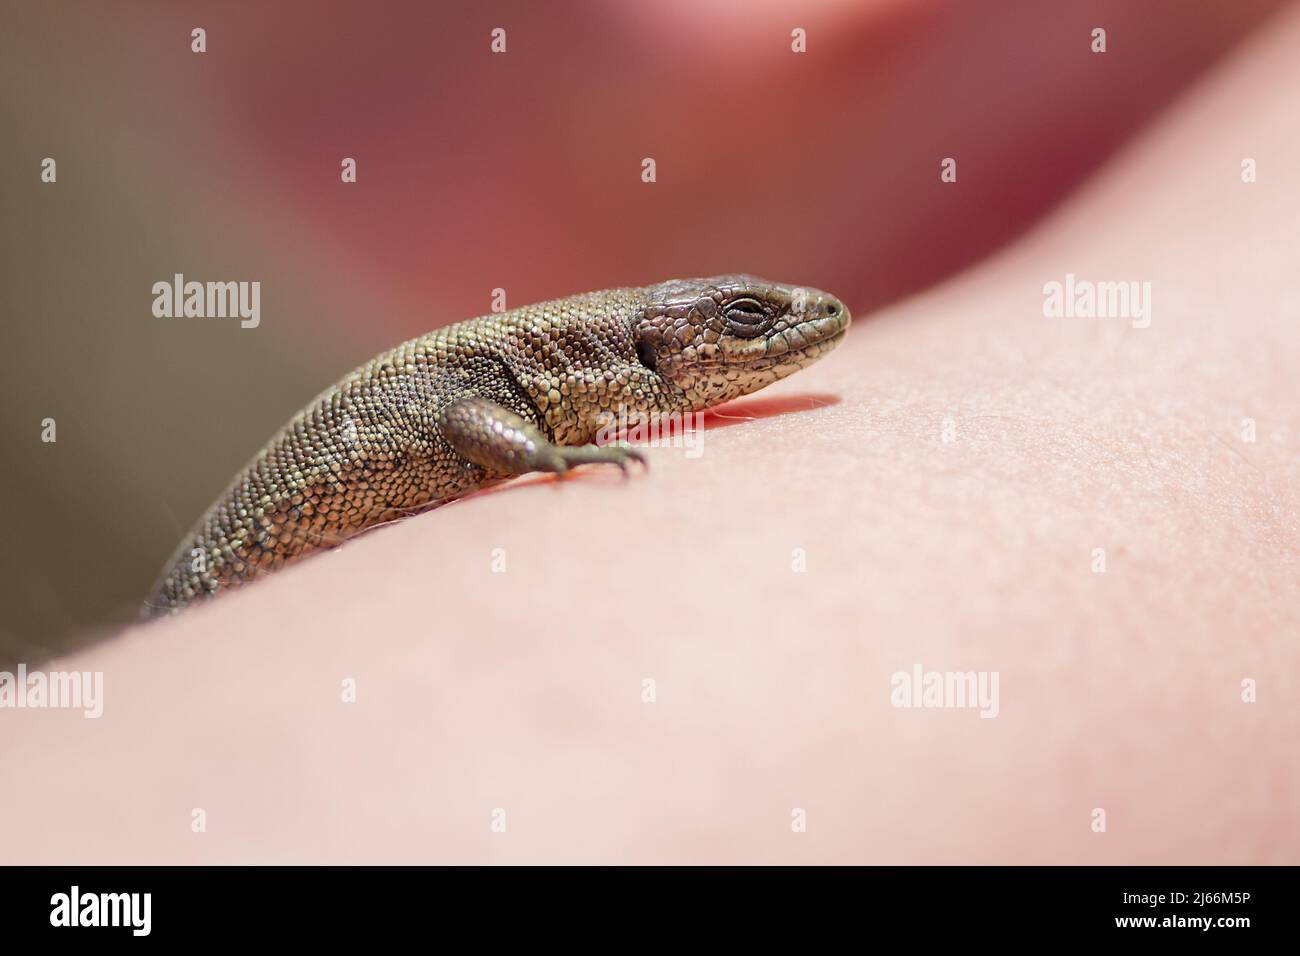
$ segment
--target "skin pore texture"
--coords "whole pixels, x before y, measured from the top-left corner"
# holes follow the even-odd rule
[[[700,456],[646,448],[654,472],[625,479],[613,468],[523,479],[376,532],[237,594],[75,655],[60,666],[105,672],[104,716],[92,723],[73,710],[9,712],[3,786],[8,862],[465,862],[1298,863],[1297,846],[1300,425],[1296,222],[1300,222],[1300,77],[1292,67],[1300,23],[1294,14],[1251,41],[1028,237],[941,288],[856,322],[852,337],[816,368],[714,415]],[[891,674],[923,668],[999,673],[999,715],[892,707]],[[1072,273],[1079,280],[1152,282],[1150,327],[1122,318],[1045,317],[1043,287]],[[1242,157],[1259,159],[1259,182],[1240,182]],[[207,833],[191,832],[192,809],[206,811]],[[807,811],[807,833],[790,831],[795,808]],[[1257,682],[1256,702],[1242,702],[1244,679]],[[355,681],[356,703],[339,701],[346,680]]]

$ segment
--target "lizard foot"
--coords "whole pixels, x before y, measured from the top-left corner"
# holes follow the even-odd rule
[[[642,452],[627,445],[615,444],[600,446],[588,444],[579,446],[553,446],[545,466],[538,469],[562,474],[573,466],[592,463],[609,463],[617,465],[625,474],[628,469],[628,463],[633,460],[648,470],[648,461]]]

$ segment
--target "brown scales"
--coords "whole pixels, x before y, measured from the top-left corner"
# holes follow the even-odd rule
[[[583,294],[465,321],[412,340],[364,365],[322,394],[272,439],[207,512],[177,550],[145,608],[149,615],[169,612],[249,581],[317,550],[334,547],[358,533],[460,496],[488,484],[533,471],[561,472],[581,463],[642,461],[641,454],[625,446],[591,444],[610,419],[636,424],[658,416],[699,411],[754,391],[810,364],[838,344],[849,324],[849,313],[836,298],[820,291],[735,274]]]

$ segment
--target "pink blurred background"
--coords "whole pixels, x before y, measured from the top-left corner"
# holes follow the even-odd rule
[[[0,39],[0,92],[5,128],[0,430],[9,547],[0,550],[0,661],[37,659],[79,644],[132,617],[174,543],[265,439],[318,391],[374,353],[440,325],[488,311],[492,288],[505,288],[510,306],[589,289],[740,270],[833,290],[861,317],[987,256],[1029,227],[1250,30],[1265,28],[1275,0],[892,2],[577,2],[545,3],[5,4]],[[180,271],[194,280],[260,280],[263,322],[253,331],[228,321],[154,319],[150,286]],[[40,161],[57,158],[58,184],[40,183]],[[957,158],[958,183],[940,183],[939,162]],[[340,183],[342,158],[357,159],[358,183]],[[489,52],[492,28],[506,28],[507,53]],[[57,419],[58,443],[40,443],[43,418]],[[1108,52],[1090,52],[1090,30],[1106,28]],[[807,54],[790,52],[792,28],[807,30]],[[190,30],[206,29],[207,53],[190,52]],[[642,158],[656,159],[657,183],[640,181]]]

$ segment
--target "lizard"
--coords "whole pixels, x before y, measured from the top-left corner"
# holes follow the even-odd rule
[[[614,418],[633,426],[663,416],[698,412],[748,394],[802,369],[834,349],[849,329],[850,313],[840,300],[820,290],[773,282],[747,275],[726,275],[586,293],[490,314],[440,328],[379,355],[322,393],[271,439],[204,514],[170,559],[143,610],[145,618],[169,613],[242,585],[369,529],[529,472],[562,473],[587,463],[646,464],[642,452],[624,444],[594,444],[595,437]]]

